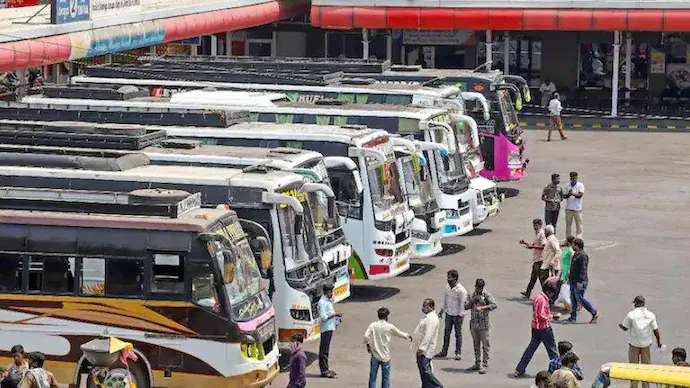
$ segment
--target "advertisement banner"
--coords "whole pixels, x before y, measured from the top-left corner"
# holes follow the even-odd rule
[[[650,69],[652,74],[666,74],[666,62],[665,53],[654,49],[652,49],[651,56],[651,67]]]
[[[52,0],[51,17],[51,24],[60,24],[90,20],[90,5],[89,0]]]
[[[91,6],[91,18],[108,17],[112,17],[124,13],[137,13],[141,12],[141,4],[140,0],[90,0]]]
[[[6,7],[9,8],[17,8],[24,7],[35,6],[40,4],[39,0],[0,0],[0,8],[3,8],[3,3],[6,3]]]

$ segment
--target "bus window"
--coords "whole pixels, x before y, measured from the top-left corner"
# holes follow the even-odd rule
[[[415,133],[420,130],[419,129],[419,121],[415,119],[403,118],[399,118],[398,128],[398,132],[401,133]]]
[[[276,114],[276,121],[274,122],[281,124],[292,124],[294,121],[294,115],[290,114]]]
[[[316,124],[319,125],[330,125],[330,116],[317,115],[316,118]]]
[[[21,291],[22,287],[22,265],[23,267],[22,257],[19,255],[3,253],[4,254],[0,254],[0,291],[7,292]]]
[[[190,266],[192,277],[191,291],[192,295],[192,302],[201,307],[221,315],[225,315],[220,307],[213,274],[210,264],[206,263],[192,263]]]
[[[184,295],[184,269],[182,256],[175,254],[154,253],[153,257],[153,261],[151,285],[151,293],[173,294]]]
[[[141,295],[142,291],[142,280],[143,266],[141,260],[125,259],[108,259],[106,265],[106,274],[105,285],[106,295],[135,296]]]
[[[30,259],[29,276],[28,291],[42,291],[46,293],[74,293],[75,266],[75,259],[73,258],[46,256],[32,256]]]
[[[334,116],[333,119],[333,125],[341,126],[349,124],[348,123],[348,117],[346,116]]]
[[[105,294],[105,260],[100,258],[82,258],[81,278],[81,293],[84,295],[93,295],[100,296]]]

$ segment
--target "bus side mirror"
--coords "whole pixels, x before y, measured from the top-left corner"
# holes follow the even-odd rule
[[[260,236],[255,239],[259,243],[260,249],[260,255],[261,259],[260,264],[262,270],[266,271],[271,268],[272,264],[272,251],[270,243],[267,237]]]
[[[233,283],[235,276],[235,259],[230,252],[224,251],[223,254],[224,262],[223,267],[224,269],[223,274],[225,284]]]

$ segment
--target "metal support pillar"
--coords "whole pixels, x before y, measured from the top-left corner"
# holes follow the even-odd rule
[[[613,69],[611,91],[612,89],[611,116],[613,117],[617,117],[618,109],[618,97],[619,77],[620,55],[620,41],[621,31],[614,31],[613,59]]]
[[[217,56],[218,52],[218,40],[216,35],[210,35],[210,55],[213,56]]]
[[[493,58],[492,51],[493,42],[492,44],[492,31],[490,30],[486,30],[486,61],[490,63],[487,66],[487,70],[491,70],[492,67],[490,62]]]
[[[626,39],[626,61],[625,88],[627,89],[625,99],[629,100],[630,98],[631,78],[632,74],[632,34],[628,31]]]
[[[509,32],[505,31],[507,32],[504,32],[504,58],[503,56],[504,64],[504,68],[503,70],[504,74],[508,75],[509,73],[510,55],[510,41]]]
[[[389,30],[386,35],[386,59],[390,61],[392,60],[392,38],[390,30]]]
[[[277,31],[275,30],[274,29],[272,33],[271,52],[271,57],[275,58],[277,55]]]
[[[369,31],[367,28],[363,28],[362,31],[362,36],[363,52],[362,56],[365,60],[369,59]]]

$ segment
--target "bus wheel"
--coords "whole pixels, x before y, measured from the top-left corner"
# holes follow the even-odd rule
[[[91,376],[88,379],[87,388],[149,388],[148,380],[140,365],[129,361],[129,373],[122,362],[118,361],[109,368],[101,386],[96,385]],[[131,374],[132,381],[128,378],[128,374]]]

